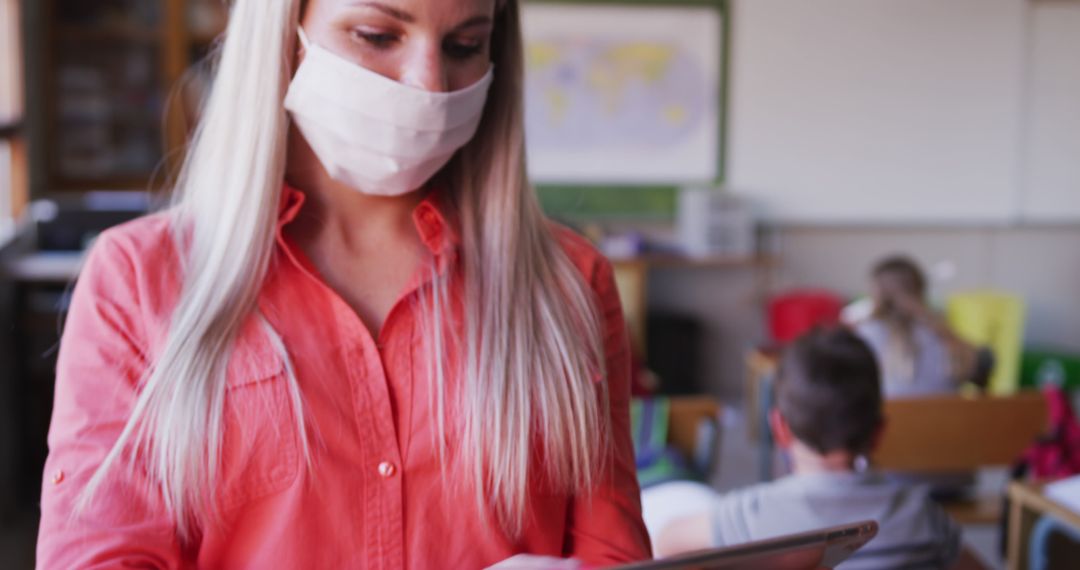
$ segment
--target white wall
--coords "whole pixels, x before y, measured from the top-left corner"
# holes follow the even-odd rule
[[[1022,208],[1023,218],[1027,220],[1080,220],[1080,1],[1073,0],[1043,1],[1034,3],[1029,22],[1027,84],[1029,88],[1027,95],[1022,185],[1024,189]]]
[[[1023,0],[816,0],[807,3],[784,0],[736,0],[733,7],[727,169],[730,187],[755,197],[771,220],[823,223],[911,222],[916,223],[1003,223],[1022,219],[1080,220],[1080,51],[1080,3]]]

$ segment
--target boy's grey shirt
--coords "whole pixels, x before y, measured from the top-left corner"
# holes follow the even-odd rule
[[[947,568],[958,558],[961,546],[960,530],[940,506],[931,500],[925,488],[889,481],[874,473],[829,472],[786,476],[778,480],[735,491],[718,497],[711,511],[712,535],[716,546],[731,545],[873,519],[879,526],[878,536],[838,567],[843,570],[916,568],[920,569]]]

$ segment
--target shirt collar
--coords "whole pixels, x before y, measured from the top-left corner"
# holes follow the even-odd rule
[[[807,486],[840,487],[858,485],[867,485],[882,482],[883,480],[878,472],[871,470],[863,471],[825,471],[797,474],[792,477],[802,485]]]
[[[460,237],[453,224],[449,222],[448,209],[444,204],[442,188],[436,187],[428,191],[426,196],[412,211],[412,220],[423,243],[434,254],[441,254],[458,246],[460,242]],[[286,183],[284,183],[279,204],[277,229],[279,234],[283,227],[294,220],[298,215],[306,199],[304,192]]]

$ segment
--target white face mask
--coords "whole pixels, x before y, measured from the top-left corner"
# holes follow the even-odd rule
[[[344,59],[309,41],[301,28],[299,32],[306,54],[289,87],[284,104],[298,128],[332,178],[360,191],[374,195],[397,196],[419,188],[450,160],[454,153],[473,137],[481,119],[493,73],[491,69],[478,81],[469,87],[449,93],[431,92],[402,84]]]

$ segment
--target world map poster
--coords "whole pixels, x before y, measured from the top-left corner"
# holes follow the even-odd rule
[[[523,22],[525,41],[525,117],[529,172],[534,182],[557,184],[627,184],[632,185],[706,183],[717,179],[720,165],[720,122],[723,15],[717,8],[693,6],[677,7],[546,4],[525,4]]]

